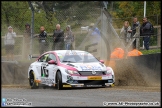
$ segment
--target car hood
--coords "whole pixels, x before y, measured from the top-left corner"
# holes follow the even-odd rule
[[[64,64],[77,69],[79,71],[106,71],[106,66],[103,64],[99,62],[96,63],[96,62],[92,63],[62,63]]]

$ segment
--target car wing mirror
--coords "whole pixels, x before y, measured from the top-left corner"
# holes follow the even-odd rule
[[[104,60],[100,60],[101,63],[104,64]]]
[[[57,62],[53,60],[51,60],[47,62],[49,63],[47,64],[53,64],[57,65]]]

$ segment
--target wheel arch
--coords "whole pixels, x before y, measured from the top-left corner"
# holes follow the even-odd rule
[[[31,69],[28,74],[29,76],[29,78],[28,78],[31,89],[35,89],[39,88],[39,81],[38,83],[37,78],[34,71]],[[31,84],[31,80],[33,79],[30,78],[32,73],[33,76],[31,76],[35,78],[33,78],[34,82],[33,80]]]
[[[59,68],[56,72],[55,77],[55,82],[57,82],[57,74],[59,71],[62,77],[62,75],[61,70]]]
[[[37,69],[33,69],[29,70],[28,74],[28,78],[29,80],[29,76],[31,72],[34,72],[34,76],[37,81],[39,79],[40,81],[40,77],[38,76],[40,76],[38,72],[38,71],[35,70]]]
[[[31,69],[28,73],[28,79],[29,77],[31,72],[35,72],[32,70]]]

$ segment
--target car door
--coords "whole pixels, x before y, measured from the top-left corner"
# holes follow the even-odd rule
[[[46,54],[45,54],[39,59],[41,60],[39,60],[41,65],[40,66],[38,69],[40,70],[39,73],[41,77],[41,83],[47,85],[49,85],[49,73],[47,69],[45,68],[49,65],[48,64],[47,60],[49,55],[48,53]]]
[[[48,64],[46,67],[46,69],[49,73],[49,79],[52,84],[55,83],[55,76],[57,69],[57,65],[55,64]],[[50,53],[48,57],[48,61],[47,62],[51,60],[57,61],[56,60],[56,56],[52,53]],[[53,82],[52,83],[52,81],[53,81]]]
[[[36,64],[36,68],[39,74],[39,77],[43,76],[41,74],[41,70],[44,57],[44,55],[42,56],[37,60]]]

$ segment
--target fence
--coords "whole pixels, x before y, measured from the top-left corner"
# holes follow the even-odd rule
[[[99,58],[103,59],[107,59],[107,58],[114,48],[119,46],[124,47],[120,39],[120,35],[119,33],[122,26],[124,20],[128,20],[131,22],[132,18],[123,18],[117,19],[109,17],[112,15],[107,15],[103,9],[99,7],[94,8],[88,7],[84,8],[75,8],[63,9],[59,11],[51,11],[46,13],[43,9],[37,12],[35,11],[34,21],[34,25],[33,30],[34,28],[34,34],[32,34],[32,36],[38,34],[39,34],[39,30],[41,25],[45,26],[45,28],[47,32],[48,38],[47,37],[48,45],[46,49],[47,50],[52,50],[53,38],[52,39],[53,31],[57,23],[61,23],[61,30],[62,28],[65,32],[65,29],[67,25],[71,25],[71,27],[75,37],[75,40],[73,44],[73,49],[83,50],[87,50],[92,53]],[[16,13],[12,15],[5,14],[8,15],[7,19],[4,17],[2,17],[1,47],[2,55],[2,60],[5,60],[6,56],[6,53],[4,43],[4,35],[7,31],[7,26],[12,25],[17,35],[15,39],[15,46],[14,51],[15,59],[17,60],[28,59],[28,56],[25,56],[25,50],[28,54],[36,55],[40,55],[39,52],[39,43],[38,38],[31,38],[32,42],[30,42],[29,49],[25,49],[24,45],[25,43],[23,35],[25,27],[24,26],[27,22],[30,23],[31,21],[31,10],[30,10],[28,5],[26,5],[22,8],[17,8],[12,12]],[[151,37],[150,46],[150,48],[157,48],[155,49],[161,48],[161,26],[159,26],[160,20],[161,22],[161,17],[159,16],[148,16],[148,17],[155,26],[153,26],[157,29],[155,30],[156,34],[155,35]],[[101,38],[100,42],[94,43],[90,43],[92,39],[89,32],[87,32],[88,29],[82,29],[88,27],[89,29],[89,27],[91,23],[94,23],[94,27],[96,27],[100,30],[101,34]],[[144,50],[142,48],[142,38],[140,38],[139,47],[140,45],[140,50]],[[138,19],[142,19],[142,17],[138,17]],[[15,14],[18,13],[19,11],[19,14]]]
[[[53,41],[53,37],[52,37],[54,29],[55,29],[55,26],[58,22],[61,26],[61,29],[65,31],[65,29],[67,25],[71,25],[72,30],[75,37],[75,40],[73,44],[73,49],[76,49],[82,42],[86,36],[87,35],[87,31],[83,30],[84,31],[81,31],[81,27],[89,26],[91,23],[95,23],[97,19],[100,15],[101,13],[101,9],[97,7],[95,8],[90,8],[86,7],[88,8],[72,9],[63,9],[59,11],[54,11],[56,12],[51,11],[46,13],[44,10],[42,10],[38,12],[34,11],[35,16],[34,17],[35,19],[33,23],[34,23],[34,28],[33,26],[34,32],[32,35],[32,37],[40,32],[40,26],[44,26],[48,36],[47,41],[48,41],[48,45],[46,49],[46,51],[49,50],[55,50],[53,49],[52,49]],[[26,49],[25,44],[26,44],[23,36],[25,27],[23,26],[27,23],[31,24],[30,23],[31,21],[22,18],[18,15],[16,14],[13,16],[8,16],[9,22],[8,20],[8,24],[6,24],[7,20],[3,16],[2,21],[3,21],[2,26],[1,38],[2,38],[1,42],[2,50],[2,60],[6,60],[6,56],[7,54],[5,50],[4,41],[4,34],[7,33],[7,26],[11,25],[12,26],[14,31],[16,32],[17,36],[15,39],[15,43],[14,54],[16,58],[15,59],[17,60],[28,59],[28,58],[25,53],[27,52],[28,53],[27,55],[31,54],[34,55],[40,55],[39,50],[39,42],[38,38],[31,38],[30,45],[27,47],[31,47]],[[24,17],[28,17],[28,19],[31,19],[32,15],[31,14],[31,10],[26,5],[26,10],[24,6],[23,11],[18,10],[18,7],[15,11],[15,13],[20,12],[20,14],[25,13],[24,16]],[[17,22],[16,18],[20,19],[21,23],[17,23]],[[11,17],[15,17],[13,18],[11,20]],[[30,15],[29,13],[30,11]]]
[[[159,48],[161,47],[161,26],[154,26],[155,32],[155,34],[153,35],[151,35],[150,44],[150,49]],[[142,40],[143,37],[142,36],[138,38],[141,38],[139,39],[140,41],[139,46],[140,48],[139,47],[140,50],[144,49],[143,46],[143,41],[142,43],[143,38]],[[120,30],[122,29],[115,29],[115,30],[118,34],[120,37]]]
[[[147,16],[148,20],[148,21],[152,23],[155,29],[154,30],[155,34],[153,35],[151,35],[150,41],[149,46],[150,44],[150,49],[151,53],[161,52],[160,50],[161,46],[161,25],[160,25],[161,23],[160,18],[161,20],[161,16],[155,15],[153,16]],[[125,18],[112,18],[112,24],[115,29],[116,33],[117,31],[118,36],[120,36],[120,31],[123,25],[124,21],[128,21],[131,27],[133,19],[133,18],[134,17],[129,17]],[[138,49],[147,54],[147,50],[144,50],[144,48],[143,37],[141,36],[136,39],[139,41],[137,47]],[[137,16],[138,20],[140,23],[141,26],[142,24],[142,22],[143,16]]]

